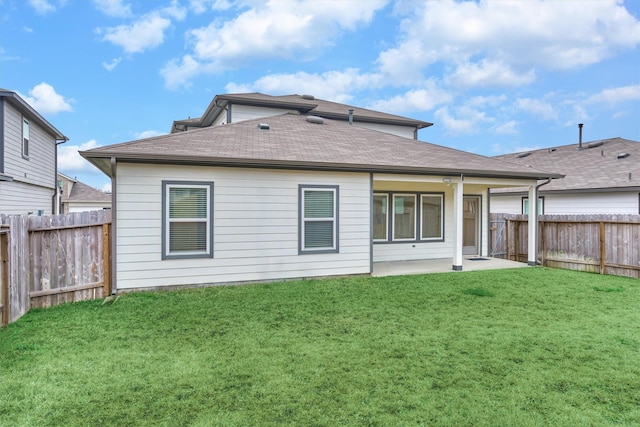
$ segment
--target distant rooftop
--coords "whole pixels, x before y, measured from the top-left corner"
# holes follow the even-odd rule
[[[354,121],[370,122],[414,127],[420,129],[434,125],[431,123],[377,111],[319,99],[311,95],[289,95],[275,96],[258,93],[244,93],[237,94],[216,95],[201,117],[174,121],[171,132],[182,131],[186,124],[191,127],[206,127],[211,126],[215,118],[225,109],[228,104],[238,104],[286,109],[296,111],[301,114],[311,114],[326,118],[345,121],[349,119],[349,110],[353,110]]]
[[[540,188],[542,192],[557,191],[610,191],[640,188],[640,142],[617,137],[587,142],[583,142],[580,150],[579,143],[497,156],[493,157],[519,165],[525,170],[525,168],[551,170],[564,174],[565,178],[554,181]],[[518,189],[498,189],[494,192],[514,192]]]

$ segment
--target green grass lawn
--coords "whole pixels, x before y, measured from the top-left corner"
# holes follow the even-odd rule
[[[0,332],[0,426],[78,425],[355,426],[439,425],[448,426],[561,426],[640,425],[640,280],[540,268],[395,277],[297,281],[167,292],[125,294],[112,306],[93,301],[35,310]]]

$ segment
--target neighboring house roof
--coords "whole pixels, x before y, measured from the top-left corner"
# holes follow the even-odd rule
[[[106,203],[111,203],[111,194],[103,192],[77,180],[61,174],[58,174],[74,182],[69,195],[63,192],[62,197],[62,203],[77,202]]]
[[[311,114],[330,119],[349,120],[349,110],[353,110],[354,121],[409,126],[420,129],[433,125],[431,123],[395,115],[315,98],[310,95],[292,95],[274,96],[258,93],[247,93],[243,94],[236,94],[216,95],[201,118],[178,120],[173,122],[171,133],[183,130],[186,126],[195,127],[206,127],[211,126],[214,120],[226,108],[229,103],[256,106],[296,110],[301,114]]]
[[[518,165],[508,162],[352,125],[345,122],[295,114],[285,114],[276,116],[193,130],[92,149],[79,153],[111,177],[110,158],[139,163],[181,164],[308,169],[318,170],[382,172],[387,173],[412,173],[436,175],[542,179],[563,177],[556,173],[539,171],[531,168],[523,169]]]
[[[640,142],[621,138],[606,139],[581,143],[583,148],[579,149],[579,144],[574,144],[498,156],[493,158],[519,164],[523,168],[553,170],[565,175],[564,179],[553,181],[539,189],[543,192],[581,192],[604,191],[640,191]],[[510,193],[524,191],[523,189],[511,188],[491,190],[497,193]]]
[[[58,140],[68,141],[68,138],[64,135],[52,125],[15,92],[0,88],[0,98],[4,99],[24,114],[30,119],[35,121]]]

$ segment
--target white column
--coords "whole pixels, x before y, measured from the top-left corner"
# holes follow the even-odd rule
[[[452,270],[462,270],[463,227],[463,196],[464,192],[462,179],[460,181],[453,184],[454,196],[453,206],[454,214],[454,228],[453,251],[453,263]]]
[[[529,199],[528,207],[528,265],[533,266],[538,265],[537,258],[538,223],[538,216],[537,212],[538,202],[538,197],[536,185],[530,185],[528,191],[528,201]]]

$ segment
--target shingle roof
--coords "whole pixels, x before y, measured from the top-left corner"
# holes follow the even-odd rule
[[[351,125],[345,122],[324,119],[322,124],[310,123],[305,116],[294,114],[276,116],[193,130],[93,149],[79,153],[110,176],[109,158],[114,157],[121,161],[147,162],[171,164],[228,165],[290,168],[305,168],[321,170],[343,170],[400,173],[408,173],[531,178],[558,177],[562,175],[522,167],[508,162]],[[259,123],[269,124],[269,130],[259,129]]]
[[[432,123],[382,112],[319,99],[309,95],[289,95],[275,96],[258,93],[243,93],[241,94],[230,94],[216,95],[202,116],[197,119],[187,119],[175,121],[171,131],[174,131],[176,124],[186,124],[190,126],[210,126],[215,117],[221,112],[227,103],[232,103],[297,110],[302,114],[313,114],[327,118],[348,120],[349,110],[353,110],[354,120],[358,121],[395,124],[414,127],[421,129],[432,125]]]
[[[574,144],[519,153],[510,154],[493,157],[497,159],[509,161],[520,165],[537,169],[553,170],[565,175],[565,179],[555,180],[540,189],[545,192],[554,191],[565,191],[608,190],[640,187],[640,142],[621,138],[613,138],[583,143],[582,149],[578,151],[578,144]],[[506,192],[517,191],[517,189],[502,189],[497,192]],[[630,156],[618,158],[623,153]]]
[[[101,191],[81,182],[76,180],[73,185],[70,194],[64,195],[63,193],[63,202],[111,202],[111,194]]]

